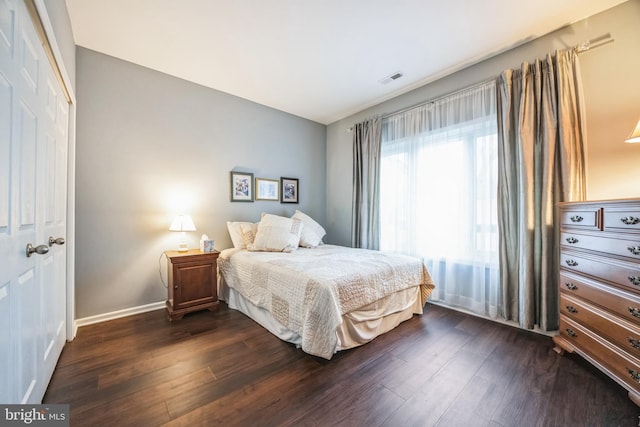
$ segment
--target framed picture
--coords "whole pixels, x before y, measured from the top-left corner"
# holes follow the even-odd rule
[[[259,178],[255,178],[256,200],[279,201],[279,182],[278,180]]]
[[[230,198],[231,202],[253,202],[254,198],[253,179],[253,173],[230,171]]]
[[[299,199],[299,183],[298,179],[292,178],[281,177],[280,181],[281,191],[281,197],[280,199],[281,203],[298,203]]]

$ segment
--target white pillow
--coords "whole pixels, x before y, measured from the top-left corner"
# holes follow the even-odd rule
[[[325,229],[318,223],[309,216],[298,210],[295,213],[292,217],[294,219],[298,219],[302,222],[303,226],[300,237],[299,245],[305,247],[316,247],[322,244],[322,239],[326,234]]]
[[[299,243],[301,230],[303,226],[300,220],[269,214],[264,214],[261,220],[258,224],[257,231],[254,242],[248,245],[247,249],[251,251],[291,252],[297,249]]]
[[[257,226],[258,225],[251,222],[232,222],[228,221],[227,224],[228,231],[232,241],[234,248],[245,249],[247,244],[244,237],[242,227],[243,224],[248,226],[253,225]]]

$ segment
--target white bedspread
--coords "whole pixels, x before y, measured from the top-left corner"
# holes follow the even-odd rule
[[[330,359],[335,351],[337,342],[336,328],[340,325],[342,315],[398,291],[420,285],[423,305],[434,287],[432,279],[420,259],[401,255],[330,245],[323,245],[316,248],[300,248],[291,253],[258,252],[236,249],[225,249],[218,259],[219,268],[227,286],[235,289],[255,305],[271,312],[275,319],[302,337],[301,349],[310,354]]]

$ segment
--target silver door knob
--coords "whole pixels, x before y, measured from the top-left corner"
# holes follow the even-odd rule
[[[53,246],[55,244],[59,245],[63,245],[65,243],[65,239],[62,237],[56,238],[54,239],[51,235],[49,238],[49,246]]]
[[[49,249],[50,248],[46,245],[40,245],[36,247],[34,247],[30,242],[26,247],[26,256],[30,258],[33,253],[40,254],[44,254],[48,253]]]

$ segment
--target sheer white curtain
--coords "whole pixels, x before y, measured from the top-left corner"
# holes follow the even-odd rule
[[[491,81],[384,119],[382,131],[380,178],[380,249],[405,253],[423,258],[436,284],[436,288],[431,299],[442,304],[465,309],[486,316],[496,318],[499,293],[497,205],[497,139],[495,82]]]

